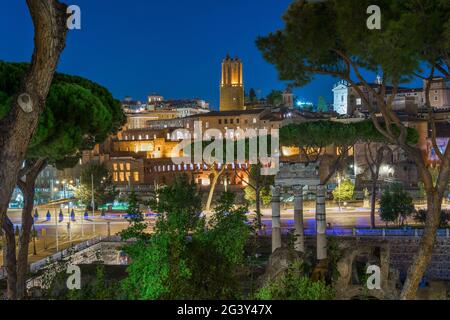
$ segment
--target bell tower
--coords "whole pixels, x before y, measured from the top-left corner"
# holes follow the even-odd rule
[[[220,92],[220,111],[239,110],[244,110],[244,93],[242,65],[241,59],[237,58],[232,59],[228,54],[227,57],[223,60],[222,65],[222,74]]]

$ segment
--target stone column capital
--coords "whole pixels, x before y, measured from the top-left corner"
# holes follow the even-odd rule
[[[292,188],[293,191],[295,196],[299,196],[303,195],[304,185],[293,185]]]
[[[279,197],[281,195],[282,187],[279,185],[273,185],[275,186],[271,186],[272,196],[275,197]]]

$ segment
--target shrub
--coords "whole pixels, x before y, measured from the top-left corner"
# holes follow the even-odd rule
[[[443,210],[441,211],[440,222],[440,228],[445,228],[447,227],[450,220],[450,212],[448,211]],[[427,216],[427,210],[425,210],[421,209],[417,211],[414,216],[414,220],[419,223],[425,224]]]
[[[387,223],[392,222],[396,222],[399,226],[404,224],[404,222],[414,211],[413,199],[404,189],[402,185],[398,184],[394,184],[382,194],[380,205],[380,214],[381,220]]]
[[[156,224],[154,232],[146,241],[144,237],[135,236],[139,241],[128,246],[124,249],[132,259],[132,263],[127,270],[129,276],[121,283],[127,299],[150,300],[209,299],[234,299],[239,297],[238,283],[236,276],[238,268],[243,262],[244,252],[244,246],[251,231],[246,223],[245,215],[247,208],[234,206],[234,194],[226,193],[222,195],[209,222],[200,216],[201,203],[195,186],[188,184],[186,180],[180,180],[163,189],[159,196],[159,201],[152,206],[161,214]]]
[[[335,201],[348,201],[353,199],[354,192],[355,186],[351,181],[347,179],[341,183],[333,190],[332,194]]]
[[[256,298],[260,300],[330,300],[334,299],[335,295],[334,289],[322,281],[313,281],[308,277],[302,274],[299,266],[294,264],[289,269],[284,275],[268,283],[257,293]]]

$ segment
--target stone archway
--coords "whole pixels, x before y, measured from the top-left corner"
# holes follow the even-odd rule
[[[345,240],[338,243],[343,254],[337,264],[337,268],[339,273],[339,278],[335,283],[336,293],[337,299],[345,300],[358,299],[367,299],[370,297],[381,300],[386,299],[394,299],[398,298],[398,292],[396,288],[398,281],[398,272],[390,268],[390,251],[388,242],[371,245],[362,245],[353,240]],[[377,265],[380,269],[380,279],[381,289],[368,290],[366,280],[363,275],[365,275],[369,265]]]

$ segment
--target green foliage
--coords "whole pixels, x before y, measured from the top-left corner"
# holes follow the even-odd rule
[[[323,96],[319,96],[318,100],[317,109],[318,112],[328,112],[328,106],[326,101],[324,97]]]
[[[91,163],[82,169],[80,186],[76,188],[75,195],[85,206],[92,207],[92,176],[93,178],[94,199],[96,207],[105,203],[113,201],[117,194],[117,193],[112,186],[111,177],[107,168],[104,164],[96,163]]]
[[[106,279],[105,274],[105,265],[98,265],[96,269],[95,279],[86,283],[80,290],[70,290],[67,296],[68,300],[98,300],[96,301],[105,300],[113,300],[117,299],[120,294],[120,288],[117,283],[117,282]]]
[[[335,295],[333,288],[325,284],[325,282],[321,281],[314,282],[308,277],[302,274],[301,266],[294,264],[290,268],[285,274],[275,280],[268,283],[257,293],[256,298],[260,300],[333,300]]]
[[[448,225],[450,221],[450,212],[448,211],[442,210],[441,212],[440,219],[440,223],[439,227],[442,228],[446,228]],[[427,216],[427,210],[419,209],[414,215],[414,220],[419,223],[424,224],[425,224]]]
[[[249,93],[248,98],[249,102],[256,102],[257,100],[257,96],[255,91],[252,87],[249,91]]]
[[[236,298],[238,294],[238,283],[236,279],[236,270],[243,262],[244,247],[250,231],[245,222],[246,207],[234,207],[234,195],[227,193],[222,195],[210,220],[206,222],[204,218],[199,217],[201,205],[197,191],[194,186],[188,183],[186,179],[177,179],[174,184],[163,189],[158,193],[158,197],[152,201],[154,206],[161,215],[156,224],[154,232],[145,242],[139,237],[137,242],[127,246],[125,250],[133,260],[127,271],[129,275],[121,284],[128,299],[142,299],[146,300],[169,299],[225,299]]]
[[[392,184],[388,189],[384,191],[381,197],[380,208],[380,214],[381,220],[387,223],[392,222],[397,222],[398,226],[403,225],[405,220],[410,216],[411,216],[415,209],[414,210],[413,200],[405,190],[401,184]]]
[[[149,239],[150,236],[145,232],[148,226],[149,225],[145,222],[145,218],[140,208],[140,200],[136,194],[136,193],[132,192],[128,199],[127,219],[130,224],[128,228],[119,233],[120,236],[123,240],[136,239],[145,241]]]
[[[246,223],[247,220],[246,215],[248,208],[244,206],[234,207],[235,195],[230,192],[224,192],[221,196],[214,210],[214,212],[211,218],[208,222],[208,231],[199,238],[201,240],[217,250],[220,255],[225,257],[231,264],[241,264],[244,251],[244,246],[250,234],[250,228]]]
[[[274,106],[279,106],[282,104],[283,100],[283,95],[282,91],[277,90],[273,90],[266,96],[267,102],[268,104]]]
[[[269,187],[266,187],[261,190],[260,198],[261,196],[261,201],[263,206],[267,206],[270,205],[272,199],[272,195],[271,191]],[[256,193],[253,187],[247,186],[244,190],[245,196],[244,196],[247,201],[251,204],[255,204],[256,202]]]
[[[341,249],[339,247],[338,241],[335,237],[330,237],[328,240],[327,248],[328,262],[328,279],[330,283],[337,281],[340,276],[340,274],[338,270],[338,261],[341,259],[342,255]]]
[[[196,185],[192,182],[189,182],[186,176],[179,176],[173,183],[158,190],[156,197],[150,200],[150,206],[154,211],[162,214],[162,219],[167,221],[167,223],[187,232],[196,228],[198,224],[202,210],[202,203],[200,195]]]
[[[341,183],[333,190],[332,194],[335,201],[348,201],[353,199],[353,198],[355,187],[351,180],[347,179],[348,180],[345,180]]]
[[[190,298],[199,299],[235,299],[239,297],[240,293],[240,283],[237,278],[237,273],[239,269],[244,263],[244,247],[248,240],[251,231],[250,227],[246,224],[247,220],[245,214],[247,211],[247,207],[234,207],[235,196],[233,193],[223,193],[218,201],[211,219],[208,221],[206,229],[198,230],[193,236],[193,240],[189,248],[190,263],[192,270],[191,286],[196,290]]]
[[[109,134],[114,133],[121,127],[125,119],[119,102],[112,97],[108,90],[88,80],[78,77],[56,73],[54,77],[46,102],[46,108],[40,118],[38,127],[29,146],[27,158],[47,158],[50,163],[62,168],[75,165],[76,161],[64,162],[65,157],[72,157],[78,159],[81,151],[90,149],[96,144],[105,140]],[[6,115],[11,105],[11,99],[18,91],[21,81],[27,70],[29,65],[21,63],[9,63],[0,61],[0,118]]]
[[[315,75],[325,73],[340,77],[347,74],[347,65],[341,54],[352,59],[356,66],[376,72],[382,71],[386,82],[393,83],[408,82],[415,72],[421,72],[420,62],[425,60],[434,61],[448,50],[449,21],[450,13],[448,2],[432,0],[418,1],[363,0],[359,1],[347,0],[333,0],[324,2],[294,1],[284,16],[285,28],[257,39],[257,45],[264,55],[265,59],[276,66],[282,80],[291,80],[298,85],[303,85],[312,81]],[[378,5],[382,10],[382,30],[369,30],[366,25],[368,16],[365,11],[371,5]]]
[[[364,121],[352,123],[345,123],[330,121],[314,121],[297,124],[290,124],[280,129],[280,143],[285,146],[294,146],[303,147],[322,148],[333,144],[339,146],[348,146],[353,145],[357,142],[381,142],[385,141],[383,136],[380,134],[371,121]],[[413,129],[408,129],[408,141],[413,144],[418,142],[418,135],[417,131]]]

